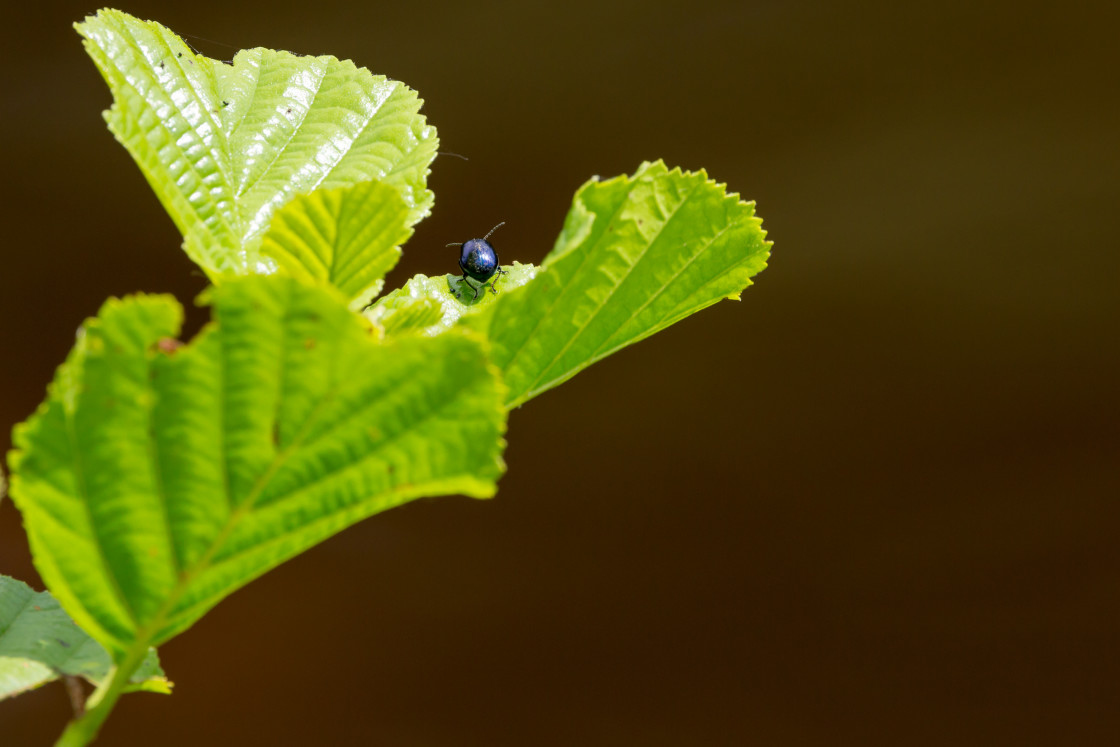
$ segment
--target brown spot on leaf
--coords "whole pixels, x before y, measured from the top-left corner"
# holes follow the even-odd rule
[[[165,337],[159,340],[156,346],[159,351],[166,354],[172,354],[185,344],[175,338]]]

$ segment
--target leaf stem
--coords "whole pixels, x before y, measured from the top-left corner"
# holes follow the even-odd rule
[[[87,707],[84,713],[71,721],[56,743],[54,747],[81,747],[90,743],[95,739],[100,729],[129,683],[131,677],[143,661],[149,648],[146,641],[138,641],[130,647],[123,661],[113,669],[111,676],[102,686],[97,688],[87,701]]]
[[[70,699],[73,713],[75,717],[83,716],[85,709],[84,703],[85,697],[80,678],[74,675],[64,675],[63,679]]]

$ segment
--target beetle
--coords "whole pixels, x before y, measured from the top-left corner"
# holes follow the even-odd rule
[[[508,271],[501,269],[496,251],[488,241],[489,237],[500,227],[505,224],[503,220],[482,238],[476,238],[460,243],[451,243],[446,246],[461,246],[459,266],[463,273],[459,289],[455,294],[457,298],[461,297],[462,285],[465,284],[475,292],[472,301],[477,299],[481,290],[489,285],[492,293],[497,294],[495,286],[496,276],[507,275]],[[468,282],[469,278],[481,284],[477,287]]]

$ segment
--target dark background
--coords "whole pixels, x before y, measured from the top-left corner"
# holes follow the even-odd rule
[[[757,204],[774,245],[770,266],[738,303],[723,303],[603,362],[510,415],[508,471],[495,501],[448,498],[414,503],[358,525],[239,591],[161,652],[176,695],[124,697],[101,736],[104,745],[390,745],[408,747],[682,745],[1108,745],[1120,734],[1120,245],[1118,235],[1120,86],[1115,19],[1080,4],[662,3],[351,4],[321,3],[131,3],[122,9],[233,47],[266,46],[345,57],[417,88],[445,149],[471,159],[437,158],[430,181],[438,199],[388,283],[455,270],[455,252],[443,247],[508,222],[495,239],[503,260],[539,261],[552,245],[575,189],[591,175],[615,176],[651,158],[708,172]],[[27,4],[6,14],[1,108],[4,230],[0,279],[0,448],[8,449],[8,426],[30,415],[80,323],[109,295],[166,290],[188,303],[203,286],[171,222],[99,116],[111,98],[70,26],[94,6]],[[58,683],[0,705],[0,744],[47,745],[69,715],[65,690]],[[15,509],[0,504],[0,571],[39,586]],[[234,50],[192,37],[202,54],[230,59]]]

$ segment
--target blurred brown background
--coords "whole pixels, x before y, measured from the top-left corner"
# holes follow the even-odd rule
[[[1079,3],[932,4],[568,2],[547,6],[320,2],[130,3],[124,10],[232,47],[266,46],[345,57],[417,88],[445,149],[471,159],[437,158],[430,182],[438,199],[388,283],[455,270],[455,253],[443,247],[507,222],[496,241],[503,260],[539,261],[551,246],[576,188],[590,176],[629,172],[649,157],[708,172],[757,204],[775,244],[771,264],[738,304],[723,303],[605,361],[511,415],[506,475],[493,502],[451,498],[415,503],[358,525],[237,593],[161,652],[176,695],[125,697],[101,738],[105,745],[389,745],[405,747],[684,745],[1106,745],[1120,735],[1120,243],[1118,239],[1120,84],[1115,18]],[[188,303],[202,287],[169,219],[99,117],[111,98],[70,26],[95,7],[57,2],[7,15],[0,120],[5,220],[0,295],[0,448],[8,449],[9,426],[32,412],[79,325],[110,294],[169,291]],[[62,729],[69,703],[55,684],[0,705],[0,744],[47,745]],[[0,504],[0,571],[38,585],[16,511]],[[229,59],[234,49],[191,37],[202,54]]]

